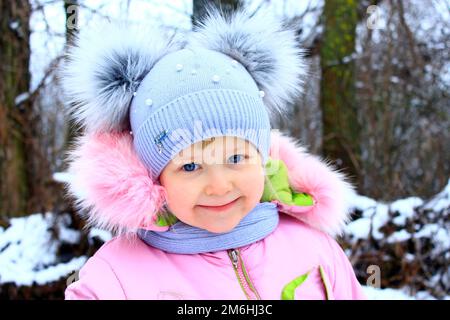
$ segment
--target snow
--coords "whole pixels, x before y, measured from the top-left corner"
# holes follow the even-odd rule
[[[404,258],[406,262],[410,262],[414,261],[416,257],[411,253],[406,253],[404,256]]]
[[[385,236],[378,231],[389,219],[389,208],[386,204],[380,203],[366,197],[357,196],[354,198],[353,207],[363,212],[362,218],[356,220],[348,224],[345,229],[345,233],[351,235],[355,240],[360,238],[367,239],[370,234],[370,229],[372,226],[372,236],[376,239],[381,239]]]
[[[56,172],[52,174],[53,179],[57,182],[64,183],[69,183],[73,178],[73,174],[66,172]],[[85,190],[79,189],[77,189],[75,195],[78,199],[86,198],[87,195]]]
[[[443,227],[436,224],[428,224],[422,229],[418,232],[415,235],[416,238],[420,238],[424,237],[433,239],[435,244],[437,244],[441,246],[441,248],[450,248],[450,237],[449,230]]]
[[[410,292],[411,291],[408,287],[397,289],[389,288],[379,289],[381,288],[376,288],[369,286],[362,286],[364,292],[366,296],[369,300],[435,300],[437,299],[425,291],[420,291],[411,296]],[[442,300],[450,300],[450,295],[446,295]]]
[[[411,219],[414,215],[414,209],[422,205],[423,204],[423,200],[417,197],[410,197],[405,199],[401,199],[391,203],[390,207],[391,211],[399,213],[399,216],[393,219],[394,223],[399,226],[404,226],[407,219]]]
[[[381,240],[385,236],[378,230],[390,220],[398,226],[404,226],[407,220],[414,217],[414,211],[417,207],[422,206],[426,209],[433,209],[434,212],[439,212],[450,207],[450,179],[446,186],[442,191],[427,202],[417,197],[410,197],[398,200],[388,204],[376,201],[367,197],[355,194],[350,200],[352,210],[356,209],[362,212],[362,217],[351,222],[345,227],[345,233],[350,236],[355,241],[358,239],[367,239],[370,235],[370,228],[372,225],[372,235],[374,239]],[[445,227],[432,224],[430,224],[414,234],[414,238],[428,237],[432,237],[437,241],[445,248],[450,248],[450,237],[449,232]],[[411,238],[411,234],[403,230],[392,233],[387,242],[404,241]],[[391,218],[389,212],[398,216]]]
[[[368,197],[359,195],[355,193],[352,197],[351,201],[351,205],[352,209],[357,209],[362,211],[366,211],[368,209],[376,206],[377,202],[374,200]]]
[[[89,238],[92,238],[97,237],[100,239],[104,242],[106,242],[112,239],[112,234],[108,231],[97,228],[92,228],[89,232]]]
[[[421,229],[417,232],[412,234],[403,229],[392,234],[387,238],[387,242],[390,243],[400,242],[409,240],[412,237],[417,239],[424,238],[432,238],[435,245],[435,250],[443,251],[446,249],[450,248],[450,235],[449,231],[445,228],[436,224],[428,224]]]
[[[74,258],[67,262],[59,262],[57,256],[58,244],[62,241],[66,241],[70,243],[76,243],[79,239],[79,231],[67,229],[67,224],[70,223],[70,219],[67,215],[57,216],[51,213],[42,214],[38,213],[25,217],[9,219],[10,226],[5,230],[1,229],[0,236],[0,283],[5,283],[12,282],[19,286],[22,285],[29,286],[35,283],[40,285],[56,281],[74,271],[79,269],[86,262],[87,258],[83,256]],[[56,239],[52,234],[59,234],[60,240]]]
[[[392,76],[391,75],[390,80],[392,83],[396,84],[400,82],[400,78],[396,76]]]
[[[397,231],[395,232],[388,237],[387,242],[389,243],[402,242],[410,239],[411,238],[411,234],[405,230],[403,229],[399,231]]]
[[[59,239],[64,242],[68,243],[73,244],[79,243],[80,239],[80,232],[77,230],[66,229],[62,229],[59,234]]]
[[[429,200],[425,201],[417,197],[410,197],[403,199],[397,200],[391,203],[382,203],[366,197],[355,194],[350,200],[352,210],[356,209],[362,212],[361,217],[351,222],[346,226],[345,231],[346,235],[350,236],[350,241],[355,242],[359,239],[367,239],[371,236],[376,240],[381,240],[384,236],[378,229],[391,220],[397,226],[402,227],[406,225],[407,221],[415,218],[415,210],[419,207],[430,210],[429,217],[442,213],[447,216],[449,215],[450,201],[450,179],[445,188],[439,193]],[[418,230],[418,224],[415,232],[411,233],[404,229],[392,233],[386,240],[389,243],[395,243],[407,241],[412,238],[417,239],[423,238],[432,239],[434,248],[431,250],[440,254],[446,252],[450,249],[450,232],[448,227],[435,223],[428,223]],[[416,293],[413,297],[409,294],[410,290],[408,288],[396,289],[387,288],[383,289],[374,288],[369,286],[364,286],[363,289],[368,298],[372,300],[413,300],[436,299],[425,291]],[[415,260],[414,254],[406,253],[403,258],[405,262],[411,262]],[[427,280],[431,286],[439,280],[440,274]],[[443,298],[449,300],[450,294]],[[351,253],[346,251],[347,255]]]
[[[369,218],[360,218],[353,222],[348,224],[345,229],[345,233],[353,236],[355,240],[360,239],[366,239],[369,237],[370,233],[371,223],[371,219]]]
[[[57,172],[53,174],[53,180],[57,182],[66,183],[70,182],[72,177],[72,175],[66,172]]]
[[[69,274],[79,269],[84,265],[87,260],[85,256],[74,258],[66,263],[60,263],[54,266],[49,267],[41,270],[29,272],[22,272],[18,274],[12,270],[9,277],[2,277],[2,282],[14,282],[18,285],[29,285],[33,284],[33,282],[39,285],[44,285],[53,281],[59,280],[61,278],[70,276]]]
[[[369,300],[414,300],[414,298],[408,295],[402,291],[397,289],[388,289],[390,288],[382,289],[376,288],[368,286],[363,286],[363,290],[366,296]]]
[[[424,291],[417,292],[414,296],[408,295],[409,288],[398,289],[386,288],[382,289],[369,286],[362,286],[364,293],[369,300],[437,300],[428,293]],[[450,299],[450,295],[443,299],[447,300]]]
[[[25,101],[30,97],[30,94],[27,92],[26,92],[19,94],[15,99],[15,105],[17,106],[24,102]]]
[[[450,206],[450,179],[449,179],[446,186],[443,191],[442,191],[430,200],[424,207],[426,209],[432,209],[435,211],[441,211]]]
[[[20,25],[19,21],[15,20],[16,21],[11,21],[9,25],[9,27],[13,30],[18,30],[18,29]]]
[[[389,207],[386,205],[382,204],[378,204],[375,212],[371,218],[372,218],[372,227],[373,227],[372,231],[372,235],[376,240],[380,240],[384,238],[384,234],[378,230],[388,222],[390,218],[389,213]]]

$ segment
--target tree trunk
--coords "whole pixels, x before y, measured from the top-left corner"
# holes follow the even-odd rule
[[[19,216],[26,215],[29,208],[27,204],[30,196],[31,182],[31,168],[29,159],[33,156],[28,146],[27,133],[31,108],[31,103],[29,99],[21,99],[28,98],[30,82],[29,64],[30,52],[29,38],[30,34],[29,23],[31,8],[27,0],[14,1],[0,0],[0,128],[0,217]]]
[[[326,0],[323,15],[324,27],[324,32],[320,49],[322,74],[321,81],[321,102],[323,122],[323,152],[326,157],[335,160],[335,165],[349,175],[353,182],[357,182],[360,165],[360,130],[357,117],[354,84],[354,63],[351,57],[355,49],[355,37],[357,21],[357,0]]]
[[[66,18],[66,26],[65,30],[66,40],[66,48],[72,44],[78,29],[78,20],[79,0],[64,0],[64,7]],[[70,147],[75,138],[81,134],[81,129],[78,127],[76,125],[72,119],[67,119],[67,129],[65,139],[65,148],[66,152]]]

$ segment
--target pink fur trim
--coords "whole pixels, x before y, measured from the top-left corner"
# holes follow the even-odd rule
[[[155,224],[156,215],[166,198],[165,189],[151,180],[149,173],[135,154],[131,137],[128,133],[114,133],[92,134],[78,138],[75,143],[75,148],[68,154],[69,164],[69,169],[72,179],[68,186],[68,190],[76,200],[77,207],[82,211],[87,211],[88,225],[102,228],[118,234],[129,232],[134,232],[139,228],[155,230],[159,229]]]
[[[280,159],[284,161],[288,169],[290,186],[297,192],[305,192],[313,196],[316,203],[309,211],[303,212],[285,212],[292,215],[308,224],[333,236],[341,234],[345,225],[349,219],[349,198],[353,193],[353,187],[346,181],[346,177],[343,174],[332,169],[330,165],[321,160],[318,157],[308,154],[303,147],[297,144],[292,138],[272,130],[271,142],[270,157],[274,159]]]

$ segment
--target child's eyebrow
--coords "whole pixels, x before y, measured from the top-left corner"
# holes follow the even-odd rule
[[[248,152],[250,151],[250,147],[246,144],[237,144],[239,145],[235,145],[232,149],[232,151],[228,151],[228,153],[233,152],[242,151]],[[203,154],[200,152],[204,151],[197,150],[199,151],[194,152],[194,154],[191,153],[190,156],[183,156],[185,155],[179,156],[180,157],[176,160],[183,162],[190,161],[194,161],[196,152],[199,152],[199,154]]]
[[[245,152],[249,152],[250,150],[250,145],[246,144],[241,144],[237,146],[236,145],[233,151],[235,152],[238,151],[244,150]]]

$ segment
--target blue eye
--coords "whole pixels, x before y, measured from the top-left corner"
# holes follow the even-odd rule
[[[198,164],[196,164],[192,162],[193,163],[191,163],[184,165],[183,165],[182,169],[183,167],[184,171],[190,172],[194,171],[197,165]]]
[[[232,156],[228,159],[232,159],[232,163],[238,163],[240,159],[242,159],[244,156],[240,154],[237,154]]]

